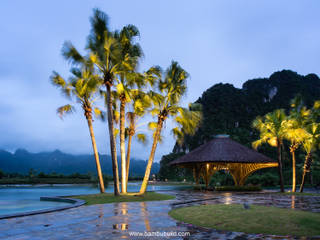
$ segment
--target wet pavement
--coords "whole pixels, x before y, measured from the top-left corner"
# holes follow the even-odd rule
[[[306,238],[296,238],[288,236],[279,236],[256,234],[248,234],[237,232],[218,231],[213,229],[200,228],[189,224],[178,222],[168,216],[168,212],[173,208],[197,205],[202,204],[211,204],[222,203],[226,204],[239,203],[259,204],[264,205],[298,209],[315,212],[320,212],[320,196],[290,196],[271,193],[221,193],[186,191],[171,191],[165,193],[176,195],[176,199],[167,201],[139,202],[103,204],[88,206],[83,206],[58,212],[0,220],[0,239],[4,239],[8,240],[13,239],[30,239],[34,240],[41,239],[130,239],[239,239],[308,239]],[[312,238],[313,239],[320,239],[320,236]]]

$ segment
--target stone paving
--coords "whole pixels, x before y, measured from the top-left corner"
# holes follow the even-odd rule
[[[172,208],[203,204],[225,203],[223,204],[240,203],[259,204],[298,209],[316,212],[320,212],[320,196],[288,196],[270,193],[252,193],[248,194],[244,193],[221,193],[186,191],[171,191],[166,193],[175,194],[177,199],[166,201],[120,203],[104,204],[88,206],[83,206],[58,212],[0,220],[0,239],[12,240],[10,239],[25,240],[30,239],[34,240],[41,239],[127,239],[235,239],[300,239],[288,236],[279,236],[256,234],[248,234],[236,232],[219,231],[211,229],[196,227],[189,224],[177,222],[168,216],[168,213]],[[174,234],[182,234],[191,236],[175,236]],[[320,235],[311,239],[320,239]]]

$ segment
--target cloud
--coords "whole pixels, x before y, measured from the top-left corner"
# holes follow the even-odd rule
[[[89,17],[92,13],[92,8],[98,7],[109,14],[111,28],[118,28],[130,23],[135,24],[141,32],[141,42],[145,55],[141,70],[153,65],[161,65],[164,69],[169,65],[172,59],[177,60],[189,73],[191,77],[188,81],[188,94],[183,100],[184,104],[194,101],[208,88],[219,82],[227,82],[239,87],[247,80],[258,77],[267,77],[276,70],[291,69],[302,74],[314,73],[319,74],[320,34],[317,30],[320,17],[317,11],[320,4],[317,0],[304,2],[296,0],[278,1],[274,0],[218,1],[207,0],[200,3],[195,1],[172,1],[166,0],[156,3],[147,0],[136,2],[132,1],[114,2],[93,1],[81,2],[73,0],[67,1],[60,0],[51,2],[35,0],[33,1],[19,1],[19,9],[15,3],[9,1],[3,2],[0,12],[1,47],[0,52],[0,94],[1,98],[0,105],[1,116],[0,121],[0,148],[11,150],[22,147],[34,152],[58,149],[71,153],[87,153],[92,151],[87,125],[80,108],[75,115],[66,117],[62,122],[56,115],[56,108],[67,102],[49,82],[50,73],[55,70],[67,78],[69,65],[61,58],[61,45],[66,40],[71,40],[77,48],[83,50],[89,30]],[[95,120],[94,126],[99,152],[109,153],[107,128],[106,124]],[[168,122],[164,131],[165,139],[163,144],[158,146],[156,160],[160,160],[161,155],[171,152],[175,141],[169,131],[173,123]],[[132,157],[148,159],[151,139],[147,147],[135,142]]]

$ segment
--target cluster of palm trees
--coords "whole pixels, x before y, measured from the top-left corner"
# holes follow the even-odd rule
[[[102,119],[107,118],[110,141],[110,146],[114,184],[114,195],[120,195],[120,189],[117,156],[117,135],[119,135],[120,144],[121,172],[121,194],[127,194],[127,187],[130,165],[130,157],[133,136],[136,136],[139,141],[146,142],[146,136],[139,131],[139,121],[149,112],[157,120],[153,122],[149,122],[148,127],[153,133],[153,142],[144,177],[139,194],[145,193],[157,145],[161,137],[161,133],[164,123],[169,117],[173,117],[178,126],[171,131],[178,139],[182,139],[185,134],[193,134],[201,118],[200,107],[192,106],[183,109],[180,105],[181,98],[186,92],[186,81],[189,75],[178,63],[173,61],[166,71],[162,71],[160,67],[154,66],[144,72],[138,72],[138,66],[143,54],[141,47],[137,42],[139,31],[134,25],[127,25],[119,31],[110,31],[108,24],[108,16],[98,9],[93,9],[93,15],[90,19],[91,25],[91,30],[87,40],[86,55],[82,55],[70,42],[64,42],[62,53],[65,58],[72,66],[70,70],[71,74],[68,80],[64,79],[55,71],[50,78],[52,83],[60,89],[64,95],[80,104],[88,124],[96,163],[101,194],[105,191],[101,167],[92,124],[93,115]],[[71,104],[60,107],[57,111],[61,117],[67,113],[72,113],[75,109]],[[106,113],[98,107],[102,98],[105,103]],[[127,150],[125,145],[127,137]]]
[[[284,141],[289,141],[289,148],[292,158],[292,166],[293,170],[292,183],[292,192],[296,192],[296,159],[295,152],[300,146],[305,153],[305,159],[303,167],[302,180],[300,187],[300,192],[303,192],[306,174],[311,171],[310,170],[315,151],[320,148],[320,124],[319,120],[320,114],[320,101],[315,101],[313,107],[309,109],[303,103],[302,97],[298,94],[291,102],[291,108],[289,113],[287,116],[285,110],[279,109],[267,114],[263,117],[257,117],[253,122],[253,127],[257,129],[260,134],[260,138],[252,143],[254,148],[258,148],[261,144],[266,143],[273,147],[277,147],[279,177],[280,179],[280,187],[282,192],[284,192],[284,187],[282,169],[282,150],[284,146]]]

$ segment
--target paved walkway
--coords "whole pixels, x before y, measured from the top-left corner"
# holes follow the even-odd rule
[[[41,239],[130,239],[241,239],[298,239],[300,238],[270,236],[220,231],[195,227],[191,225],[183,223],[178,223],[167,215],[172,208],[201,204],[223,203],[227,204],[232,203],[242,203],[270,205],[281,207],[300,209],[309,211],[320,212],[320,196],[310,196],[306,197],[288,196],[277,194],[229,194],[207,193],[190,191],[173,191],[169,193],[176,195],[177,199],[166,201],[119,203],[84,206],[63,211],[24,217],[10,219],[0,220],[0,239],[30,239],[34,240]],[[189,237],[175,236],[175,234],[190,235]],[[159,236],[159,234],[167,234],[167,237]],[[158,237],[149,237],[152,235],[158,235]],[[145,237],[137,236],[145,234]],[[199,200],[209,199],[204,201]]]

